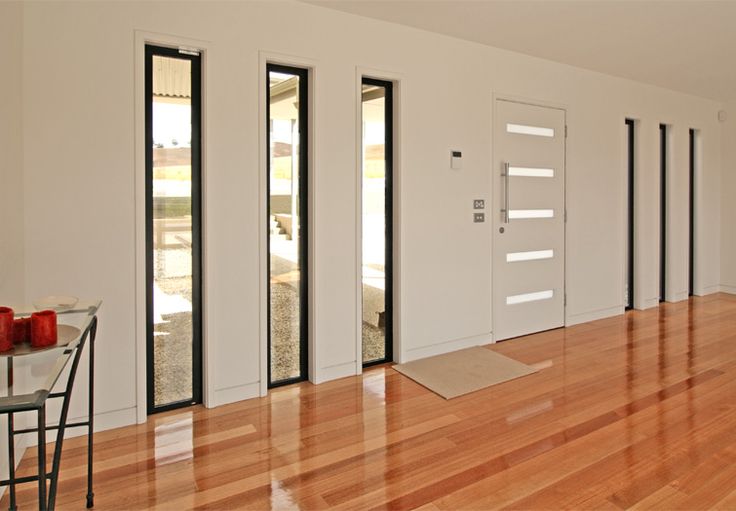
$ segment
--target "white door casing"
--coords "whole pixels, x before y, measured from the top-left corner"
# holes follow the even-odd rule
[[[564,326],[565,284],[565,110],[539,106],[498,99],[495,103],[492,224],[493,232],[493,296],[494,340],[501,340]]]

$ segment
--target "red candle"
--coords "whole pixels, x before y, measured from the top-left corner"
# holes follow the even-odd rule
[[[30,342],[30,334],[31,320],[30,316],[25,318],[14,319],[13,330],[13,343],[18,344],[26,342]]]
[[[0,352],[8,351],[13,349],[13,328],[14,312],[11,308],[5,307],[0,307]]]
[[[45,347],[55,345],[58,339],[57,332],[57,316],[55,311],[50,310],[46,310],[31,314],[31,347]]]

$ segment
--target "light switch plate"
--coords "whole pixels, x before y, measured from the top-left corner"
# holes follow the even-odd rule
[[[451,169],[458,170],[462,168],[462,152],[460,151],[454,150],[452,151],[451,152]]]
[[[481,223],[485,222],[485,214],[483,213],[474,213],[474,223]]]
[[[473,208],[476,209],[484,209],[485,207],[485,201],[482,199],[475,199],[473,202]]]

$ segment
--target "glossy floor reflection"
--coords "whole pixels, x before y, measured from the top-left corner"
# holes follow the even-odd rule
[[[314,386],[307,383],[274,390],[269,396],[210,410],[201,407],[154,416],[147,424],[105,432],[96,437],[96,509],[419,509],[624,509],[633,507],[667,509],[736,509],[736,296],[715,295],[500,343],[491,348],[540,369],[536,374],[447,401],[383,365],[360,376]],[[65,443],[58,508],[83,509],[85,478],[83,438],[74,438]],[[35,488],[32,484],[19,491],[21,507],[35,508]],[[21,469],[26,474],[35,466],[34,451],[28,451]]]

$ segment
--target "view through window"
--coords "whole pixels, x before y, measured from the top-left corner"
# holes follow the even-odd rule
[[[362,355],[364,364],[379,363],[391,358],[392,309],[391,304],[392,289],[391,270],[392,253],[391,232],[392,204],[391,198],[392,142],[392,83],[364,78],[362,86]]]

